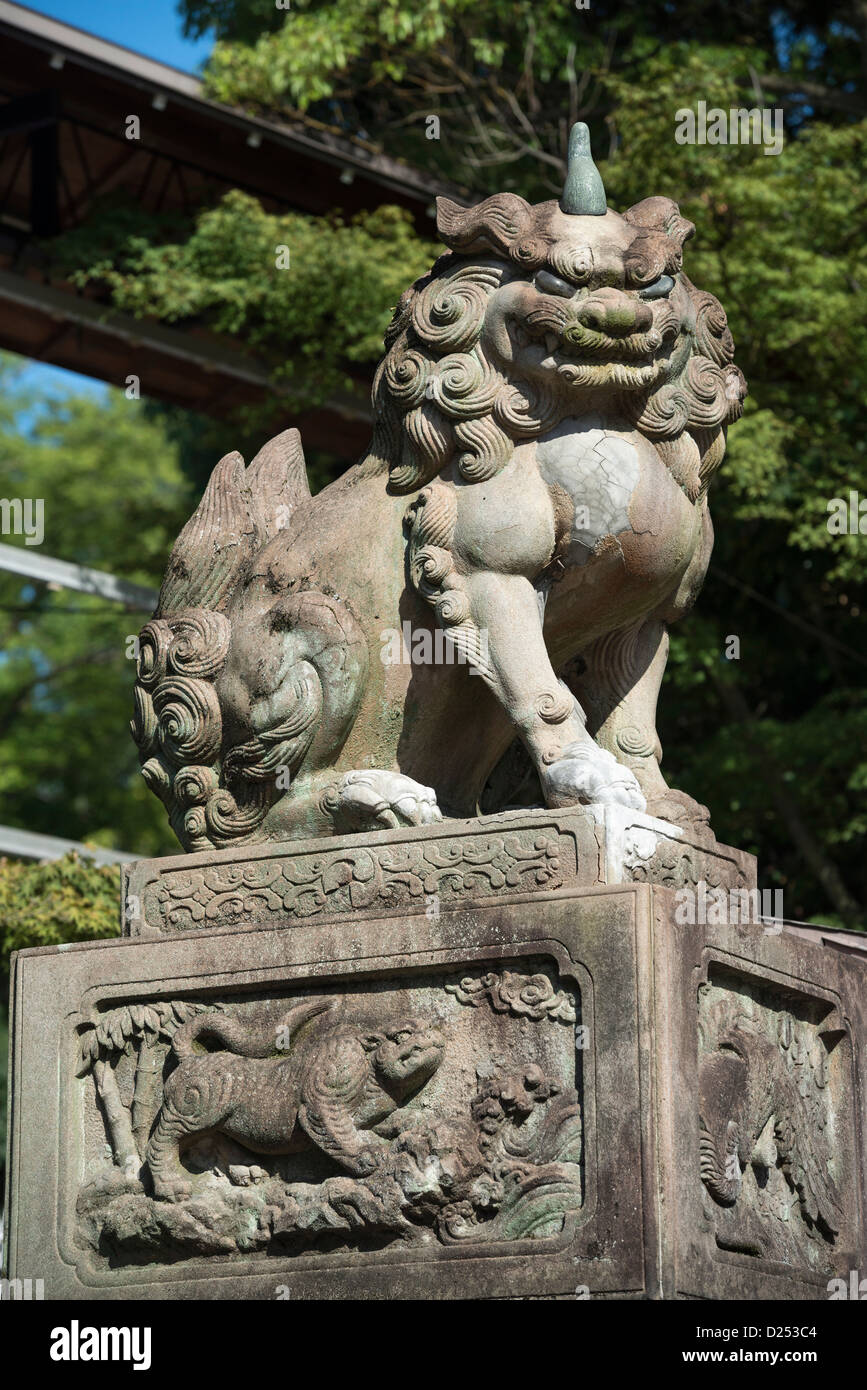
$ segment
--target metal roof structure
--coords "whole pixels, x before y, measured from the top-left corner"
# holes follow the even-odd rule
[[[146,212],[192,211],[236,187],[254,194],[267,210],[323,213],[338,208],[348,215],[389,201],[410,210],[421,232],[432,233],[430,214],[436,189],[422,173],[380,153],[366,141],[338,133],[304,117],[279,125],[206,98],[199,79],[7,0],[0,0],[0,347],[123,386],[128,375],[140,377],[143,393],[217,418],[265,396],[271,389],[264,365],[198,326],[165,327],[108,310],[96,293],[49,281],[39,240],[84,224],[96,199],[122,192]],[[365,447],[369,433],[368,379],[361,375],[357,391],[292,416],[308,443],[352,459]],[[140,117],[140,139],[126,139],[129,115]]]

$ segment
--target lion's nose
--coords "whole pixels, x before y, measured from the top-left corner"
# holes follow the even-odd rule
[[[652,308],[645,302],[614,288],[604,288],[594,292],[579,304],[577,311],[579,320],[586,327],[598,332],[613,336],[626,336],[636,332],[643,332],[650,328],[653,319]]]

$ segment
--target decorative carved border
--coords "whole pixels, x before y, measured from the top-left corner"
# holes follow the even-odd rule
[[[291,927],[313,922],[423,911],[430,917],[495,900],[503,903],[581,886],[591,887],[635,881],[678,887],[704,879],[711,885],[748,886],[755,882],[755,860],[725,846],[701,846],[686,841],[676,827],[617,807],[557,810],[518,811],[494,817],[333,838],[242,847],[137,862],[124,871],[123,931],[129,937],[173,936],[191,930]]]
[[[269,926],[374,911],[425,909],[435,917],[443,907],[521,893],[556,890],[575,874],[573,841],[551,825],[538,830],[517,829],[507,834],[482,834],[409,843],[291,853],[264,860],[240,861],[165,872],[145,891],[145,920],[162,934],[206,927]]]

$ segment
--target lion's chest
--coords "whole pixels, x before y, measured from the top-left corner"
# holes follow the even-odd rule
[[[536,445],[537,465],[546,485],[564,490],[572,505],[572,521],[565,561],[569,567],[586,565],[602,541],[609,537],[617,538],[634,527],[634,503],[642,476],[642,464],[648,466],[646,441],[633,432],[607,428],[597,415],[584,420],[567,419]]]
[[[604,626],[625,608],[648,609],[678,583],[701,539],[701,512],[685,495],[650,442],[633,430],[613,428],[594,416],[583,420],[567,420],[536,446],[536,464],[545,483],[568,494],[572,510],[571,528],[562,555],[566,572],[551,594],[551,607],[569,613],[569,621],[586,629],[600,623]]]

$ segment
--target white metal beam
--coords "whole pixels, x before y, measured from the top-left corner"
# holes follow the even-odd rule
[[[0,545],[0,569],[41,581],[99,596],[125,605],[129,609],[150,613],[156,608],[158,590],[125,581],[108,573],[43,555],[35,548]]]
[[[26,831],[15,827],[0,826],[0,854],[40,860],[56,860],[73,850],[83,857],[92,858],[98,865],[128,863],[140,857],[129,853],[89,846],[73,841]]]

